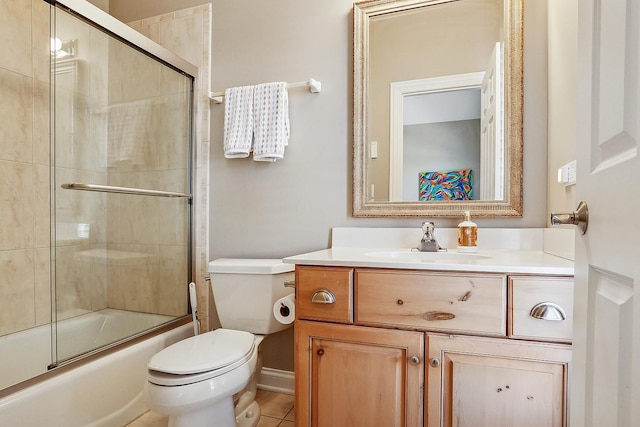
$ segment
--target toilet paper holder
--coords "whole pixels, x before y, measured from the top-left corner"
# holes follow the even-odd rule
[[[286,287],[295,288],[295,280],[289,280],[284,282],[284,287]]]
[[[290,309],[283,303],[281,303],[281,305],[279,309],[280,314],[284,317],[286,317],[290,315],[291,313]]]

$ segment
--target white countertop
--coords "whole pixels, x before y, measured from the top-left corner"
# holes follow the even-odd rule
[[[541,250],[481,250],[477,252],[478,257],[463,255],[459,257],[455,249],[439,257],[427,252],[414,252],[406,248],[384,248],[334,247],[331,248],[289,257],[282,259],[286,263],[303,265],[362,267],[449,271],[482,272],[561,275],[566,275],[570,276],[574,274],[574,262],[563,258],[546,253]],[[425,260],[419,260],[423,253]]]

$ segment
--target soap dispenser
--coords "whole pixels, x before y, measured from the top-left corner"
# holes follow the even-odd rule
[[[458,252],[464,252],[468,253],[473,252],[477,252],[477,225],[471,220],[471,216],[469,211],[464,211],[464,221],[458,225]]]

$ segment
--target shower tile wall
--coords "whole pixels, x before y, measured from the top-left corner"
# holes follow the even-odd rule
[[[0,0],[0,100],[0,302],[0,336],[48,323],[51,319],[50,274],[50,188],[49,95],[50,91],[49,6],[44,0]],[[64,120],[56,127],[58,178],[62,181],[131,186],[186,191],[178,183],[185,182],[186,164],[174,164],[175,159],[183,158],[174,151],[175,141],[183,138],[184,129],[170,120],[181,99],[178,80],[165,71],[152,71],[140,57],[130,58],[98,31],[87,32],[87,27],[70,25],[63,39],[79,39],[78,62],[57,65],[57,113],[74,110],[73,123]],[[170,199],[133,201],[126,196],[60,190],[56,184],[58,232],[56,275],[58,312],[61,318],[107,307],[182,316],[187,311],[186,283],[182,283],[187,268],[184,250],[177,244],[187,219]],[[151,103],[154,113],[162,115],[161,124],[150,129],[148,140],[161,145],[150,158],[148,145],[143,149],[138,162],[110,164],[114,153],[105,152],[108,123],[101,115],[109,104],[143,99],[147,88],[140,84],[132,87],[112,85],[118,74],[127,70],[144,77],[149,86],[165,85],[166,102]],[[198,122],[196,138],[196,226],[195,279],[199,285],[203,326],[207,325],[206,313],[208,289],[203,277],[208,262],[208,132],[209,108],[206,96],[208,84],[196,88]],[[170,14],[180,31],[199,31],[198,44],[174,35],[158,24],[158,32],[166,35],[165,45],[190,49],[197,60],[182,52],[177,53],[201,67],[201,75],[208,75],[210,5],[180,14]],[[90,239],[70,238],[62,242],[65,224],[77,232],[77,223],[90,223]],[[189,16],[197,20],[200,26],[184,25]],[[107,264],[104,255],[106,249],[122,256],[110,256]],[[171,212],[161,220],[158,212]],[[163,283],[176,283],[173,287],[159,286]],[[161,175],[169,187],[158,181]],[[195,43],[200,53],[192,50]]]
[[[209,187],[210,105],[208,97],[210,76],[210,51],[212,8],[211,3],[128,23],[134,29],[195,65],[199,68],[199,77],[196,81],[195,94],[195,133],[194,138],[196,162],[194,191],[195,209],[195,223],[194,278],[198,292],[198,310],[201,326],[205,331],[209,326],[209,287],[203,276],[207,273],[209,257],[208,253]]]
[[[0,336],[50,322],[49,282],[49,91],[49,6],[41,0],[23,1],[0,0],[0,118],[0,299],[2,306],[0,313]]]
[[[65,246],[58,238],[56,254],[56,296],[58,319],[89,311],[111,308],[176,316],[187,314],[187,210],[187,202],[183,199],[72,191],[59,188],[62,182],[75,182],[181,192],[187,192],[190,87],[184,76],[63,12],[57,12],[55,33],[62,41],[77,40],[76,58],[72,61],[57,61],[54,73],[56,81],[56,143],[56,219],[59,232],[62,224],[89,224],[89,236],[83,243],[74,238]]]

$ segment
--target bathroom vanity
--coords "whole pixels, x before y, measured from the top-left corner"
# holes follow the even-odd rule
[[[452,252],[435,254],[353,247],[335,248],[287,258],[285,262],[296,263],[296,314],[295,331],[296,421],[298,426],[463,426],[482,425],[503,426],[526,425],[567,426],[567,396],[572,330],[573,262],[536,250],[482,251],[475,256]]]

